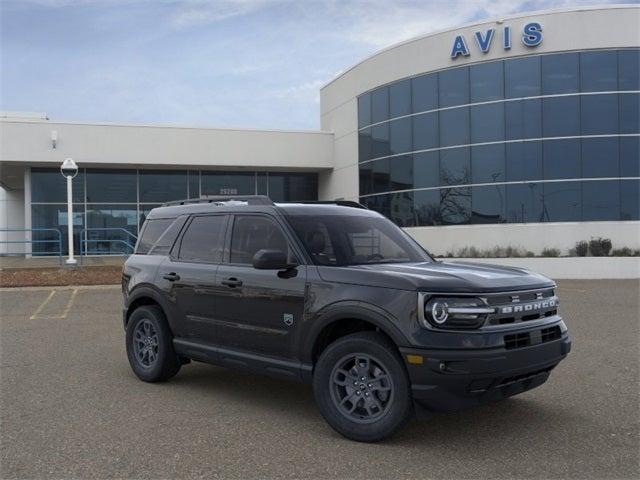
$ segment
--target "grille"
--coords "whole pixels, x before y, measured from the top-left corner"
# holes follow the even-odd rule
[[[519,382],[527,380],[542,374],[550,372],[554,367],[555,366],[549,367],[544,369],[515,376],[502,379],[497,386],[500,387]]]
[[[497,310],[488,317],[486,325],[505,325],[523,322],[528,322],[552,316],[557,314],[558,299],[555,295],[554,289],[550,288],[533,291],[517,292],[490,296],[485,297],[489,306],[493,307]]]
[[[505,335],[504,338],[505,349],[510,350],[548,342],[561,338],[561,331],[558,325],[529,332],[518,333]]]

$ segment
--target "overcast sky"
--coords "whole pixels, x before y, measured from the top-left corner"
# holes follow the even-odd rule
[[[593,4],[582,0],[433,0],[413,1],[371,0],[367,1],[329,0],[1,0],[1,61],[0,110],[45,112],[54,120],[94,121],[269,128],[315,129],[319,127],[319,87],[340,72],[377,50],[413,36],[482,19],[535,10]]]

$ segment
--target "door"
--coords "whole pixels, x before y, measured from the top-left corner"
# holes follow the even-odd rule
[[[185,228],[184,233],[175,246],[171,258],[166,260],[160,267],[158,274],[159,281],[164,283],[178,316],[176,336],[202,343],[213,343],[216,337],[214,320],[216,281],[216,272],[221,261],[228,219],[228,215],[202,215],[192,217]]]
[[[302,321],[304,306],[306,279],[306,266],[302,265],[285,272],[274,270],[257,270],[252,267],[253,254],[262,249],[276,249],[284,251],[292,262],[299,263],[299,257],[294,250],[292,243],[282,227],[274,218],[268,215],[251,214],[239,215],[233,218],[227,258],[219,267],[217,275],[218,293],[216,304],[216,313],[219,338],[224,347],[275,357],[290,357],[296,329]]]

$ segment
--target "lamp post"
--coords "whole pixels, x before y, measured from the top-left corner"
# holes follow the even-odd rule
[[[67,184],[67,213],[68,235],[68,243],[69,255],[66,261],[66,265],[76,265],[77,261],[74,257],[73,228],[73,207],[72,184],[72,179],[78,174],[78,168],[72,158],[66,158],[62,164],[60,169],[62,175],[66,178]]]

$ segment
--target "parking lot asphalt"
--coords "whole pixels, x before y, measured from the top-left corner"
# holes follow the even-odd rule
[[[0,290],[1,333],[0,369],[1,373],[0,478],[411,478],[638,478],[640,445],[639,370],[639,281],[560,281],[561,311],[573,337],[573,351],[542,387],[502,402],[455,414],[437,415],[428,422],[414,422],[390,440],[377,444],[360,444],[342,438],[327,426],[315,408],[311,387],[196,363],[186,366],[167,384],[144,384],[133,375],[127,363],[120,313],[120,290],[112,287],[84,287]]]

